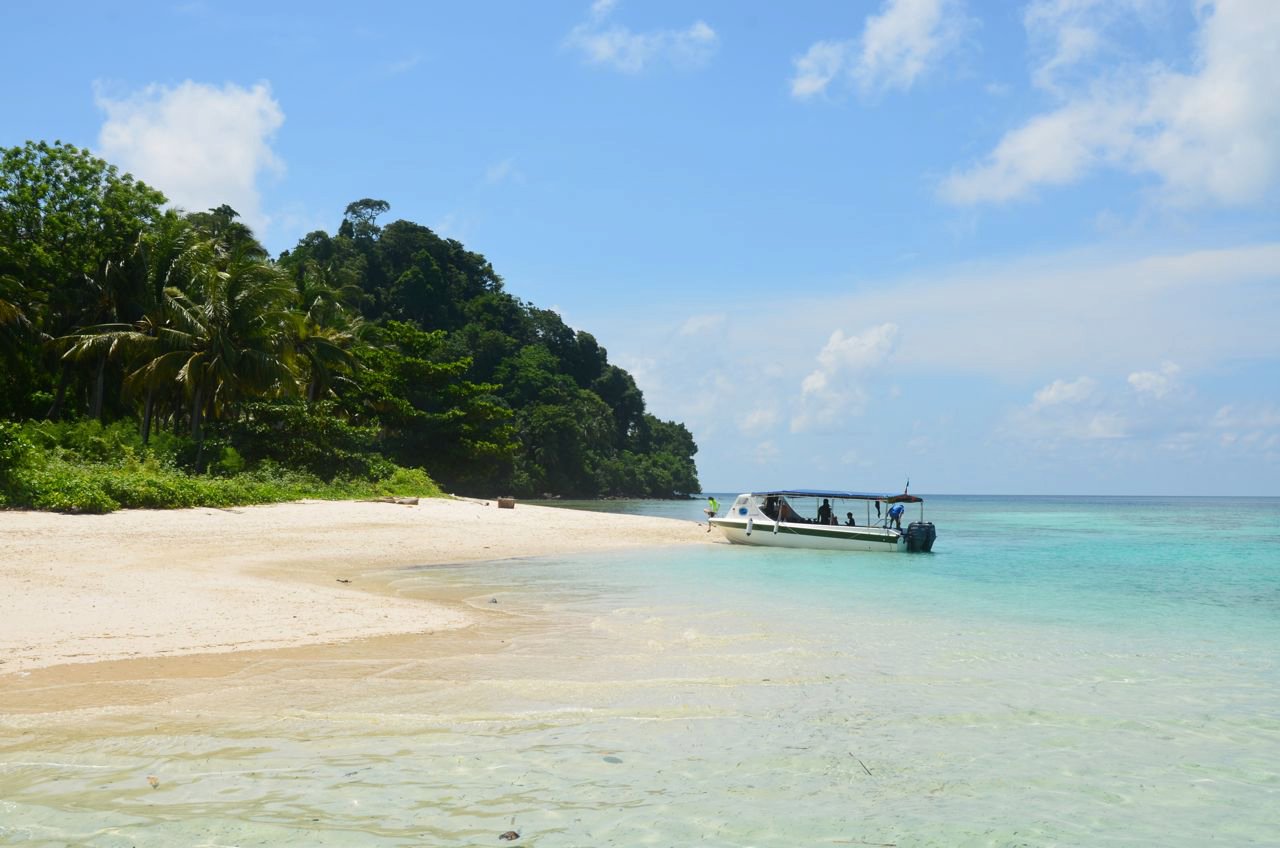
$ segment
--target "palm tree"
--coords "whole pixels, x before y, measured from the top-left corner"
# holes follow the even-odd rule
[[[190,398],[191,433],[197,444],[196,468],[200,468],[204,442],[203,422],[206,417],[220,418],[242,399],[292,394],[298,385],[290,365],[287,309],[294,295],[283,274],[273,265],[263,260],[244,245],[234,247],[219,270],[210,269],[196,280],[193,294],[174,288],[166,289],[166,321],[158,335],[164,352],[148,367],[163,377],[180,361],[174,376]]]
[[[100,362],[115,358],[122,360],[126,370],[122,390],[126,396],[145,391],[141,420],[141,433],[144,444],[148,443],[156,401],[174,387],[175,372],[160,377],[156,370],[144,368],[162,352],[159,337],[166,320],[166,289],[188,289],[212,256],[190,224],[176,212],[167,212],[137,242],[133,251],[125,261],[109,267],[110,288],[118,294],[117,320],[89,327],[61,340],[68,347],[63,359],[74,360],[96,359]],[[93,406],[100,408],[100,399]]]
[[[294,355],[302,362],[306,401],[312,403],[332,392],[335,381],[352,372],[357,364],[350,348],[364,335],[367,328],[362,319],[350,306],[362,296],[361,290],[353,282],[343,282],[343,275],[332,266],[309,261],[295,279],[297,310],[292,316],[291,345]]]
[[[27,294],[20,280],[17,264],[11,260],[7,245],[0,244],[0,389],[10,394],[6,401],[0,399],[0,411],[9,408],[9,403],[16,403],[18,394],[26,394],[16,390],[21,380],[18,375],[30,372],[30,355],[27,351],[30,340],[32,325],[24,309],[27,299]]]
[[[143,431],[149,430],[152,403],[157,394],[179,387],[189,405],[191,436],[197,443],[196,468],[202,467],[205,419],[223,417],[245,399],[291,394],[298,390],[289,347],[289,308],[294,294],[283,274],[249,245],[234,246],[228,254],[214,240],[195,240],[193,231],[176,225],[150,246],[149,279],[155,286],[163,283],[156,302],[134,325],[110,324],[92,328],[77,337],[67,355],[73,357],[124,355],[131,363],[125,387],[148,392]]]
[[[18,278],[18,267],[16,262],[10,258],[10,250],[5,244],[0,244],[0,328],[26,323],[26,318],[19,303],[23,292],[23,288]]]

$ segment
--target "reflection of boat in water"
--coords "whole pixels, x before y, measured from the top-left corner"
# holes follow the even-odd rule
[[[723,517],[709,518],[710,525],[719,528],[729,542],[737,544],[848,551],[930,552],[936,536],[934,525],[924,521],[923,498],[905,493],[896,495],[818,490],[778,490],[740,494]],[[919,518],[903,529],[902,520],[906,504],[920,504]]]

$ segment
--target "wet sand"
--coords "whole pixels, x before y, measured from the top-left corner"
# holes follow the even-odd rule
[[[149,659],[162,663],[164,678],[193,663],[164,662],[169,658],[201,656],[198,664],[219,664],[218,656],[336,645],[371,638],[460,631],[483,615],[459,598],[399,598],[393,585],[397,569],[633,547],[707,543],[710,538],[696,522],[519,505],[514,509],[498,509],[495,502],[432,498],[411,506],[379,502],[304,502],[222,510],[122,511],[98,517],[0,511],[0,633],[0,680],[24,677],[147,678],[145,667],[119,661]]]

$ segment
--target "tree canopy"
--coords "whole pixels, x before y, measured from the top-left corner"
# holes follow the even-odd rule
[[[211,455],[231,448],[248,461],[299,465],[321,474],[360,473],[385,462],[423,469],[449,489],[478,494],[672,497],[698,492],[693,437],[683,425],[652,417],[632,376],[612,363],[594,335],[568,327],[558,314],[514,298],[484,256],[413,221],[377,222],[391,210],[388,202],[368,197],[348,204],[335,234],[315,230],[273,260],[230,205],[187,214],[163,210],[164,195],[69,144],[31,143],[0,151],[0,420],[78,418],[135,422],[144,441],[156,430],[182,434],[192,445],[187,461],[194,472],[205,471]]]

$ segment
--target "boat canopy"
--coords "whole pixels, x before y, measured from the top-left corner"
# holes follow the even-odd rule
[[[809,489],[791,489],[762,492],[756,492],[751,494],[766,496],[806,497],[852,500],[881,501],[888,503],[923,503],[923,498],[905,493],[899,494],[889,494]]]

